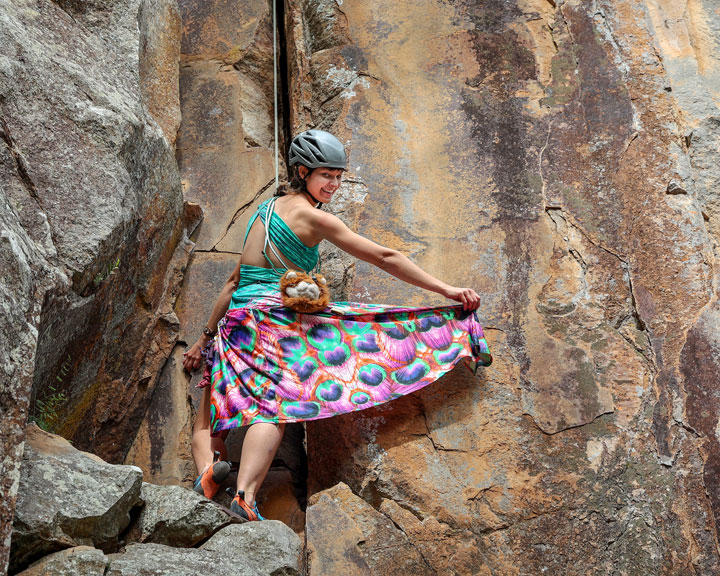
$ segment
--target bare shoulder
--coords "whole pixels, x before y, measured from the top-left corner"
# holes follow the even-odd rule
[[[328,212],[311,207],[303,215],[311,225],[315,231],[319,232],[323,235],[328,232],[331,231],[346,227],[340,218]]]

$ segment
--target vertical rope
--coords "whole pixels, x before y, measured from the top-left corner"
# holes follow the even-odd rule
[[[278,118],[278,98],[277,75],[277,31],[276,0],[272,0],[273,8],[273,75],[274,97],[274,148],[275,156],[274,160],[275,176],[275,192],[277,192],[279,185],[279,151]]]

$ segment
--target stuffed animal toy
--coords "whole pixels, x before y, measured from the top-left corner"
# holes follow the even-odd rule
[[[329,305],[329,292],[326,278],[319,274],[310,275],[300,271],[288,270],[280,280],[280,288],[284,305],[297,312],[306,313],[313,313],[322,310]]]

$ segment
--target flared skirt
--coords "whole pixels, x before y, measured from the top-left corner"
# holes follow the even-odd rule
[[[474,311],[464,311],[461,305],[436,307],[397,307],[373,304],[337,302],[316,314],[297,313],[283,307],[279,292],[264,289],[265,294],[250,297],[243,307],[229,310],[218,326],[218,333],[206,350],[206,365],[203,383],[211,386],[212,434],[258,422],[284,423],[319,419],[372,407],[411,393],[433,382],[452,369],[463,359],[477,366],[488,366],[492,361],[482,328]]]

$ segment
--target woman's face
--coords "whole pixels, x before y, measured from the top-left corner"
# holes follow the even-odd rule
[[[325,168],[321,167],[315,169],[310,172],[305,166],[300,166],[300,175],[306,179],[306,185],[309,193],[318,201],[322,203],[326,203],[330,201],[333,195],[340,186],[342,181],[343,170],[339,169]]]

